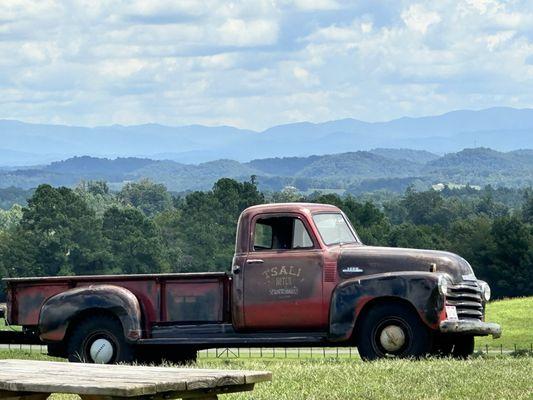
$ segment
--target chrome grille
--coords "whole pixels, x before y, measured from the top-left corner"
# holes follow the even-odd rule
[[[457,314],[459,319],[473,319],[482,320],[483,318],[484,309],[482,301],[482,295],[480,286],[474,281],[465,281],[455,285],[448,285],[448,293],[446,296],[446,305],[452,306],[456,306]]]

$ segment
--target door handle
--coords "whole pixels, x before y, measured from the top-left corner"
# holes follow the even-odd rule
[[[248,262],[246,263],[251,264],[261,264],[265,262],[261,259],[250,259],[246,261]]]
[[[232,269],[233,274],[239,274],[241,271],[241,267],[238,265],[234,265]]]

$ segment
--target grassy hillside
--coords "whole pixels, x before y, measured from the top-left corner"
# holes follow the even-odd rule
[[[507,299],[488,303],[487,310],[486,321],[499,323],[502,327],[502,338],[494,340],[490,337],[477,338],[476,347],[488,345],[491,348],[499,348],[501,344],[504,349],[514,349],[514,344],[519,349],[530,349],[533,342],[533,331],[531,330],[533,326],[533,297],[527,297],[523,298]]]

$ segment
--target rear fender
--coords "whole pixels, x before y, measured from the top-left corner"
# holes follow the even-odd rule
[[[111,285],[93,285],[89,286],[74,288],[51,297],[44,303],[39,316],[40,339],[47,342],[58,342],[64,339],[71,322],[82,313],[103,311],[111,313],[119,319],[123,328],[125,338],[129,341],[135,341],[141,337],[141,310],[138,300],[132,292],[122,287]]]
[[[410,303],[417,311],[424,323],[431,329],[437,329],[440,320],[443,307],[443,300],[438,291],[438,275],[427,272],[399,272],[370,275],[360,278],[353,278],[340,283],[334,290],[330,306],[330,341],[342,341],[350,339],[362,310],[371,303],[379,299],[386,301],[401,301]]]

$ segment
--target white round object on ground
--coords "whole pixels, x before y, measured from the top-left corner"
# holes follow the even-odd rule
[[[90,355],[94,363],[102,364],[106,364],[110,362],[113,356],[114,351],[112,343],[106,339],[101,338],[96,340],[95,340],[91,346],[90,351]]]

